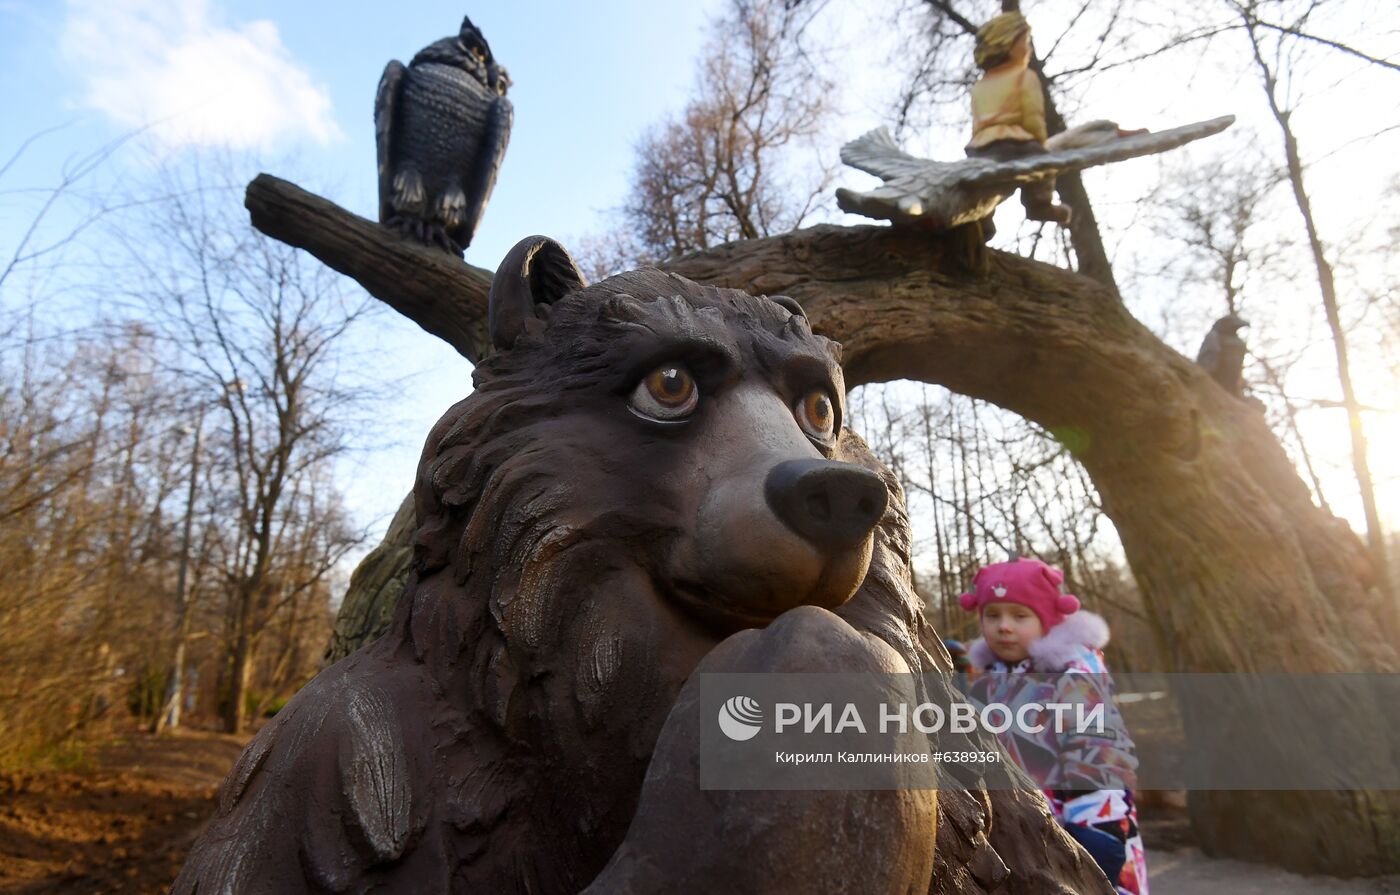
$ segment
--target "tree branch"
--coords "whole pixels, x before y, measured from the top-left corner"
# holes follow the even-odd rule
[[[905,378],[934,382],[1012,410],[1046,427],[1129,425],[1112,409],[1130,404],[1173,419],[1177,410],[1154,396],[1153,377],[1142,374],[1149,353],[1156,369],[1184,378],[1204,374],[1134,320],[1109,289],[1087,277],[1005,253],[988,251],[988,271],[983,277],[965,272],[958,238],[884,227],[838,227],[825,225],[767,238],[733,242],[665,262],[662,267],[697,281],[765,294],[787,294],[802,302],[815,329],[845,345],[844,366],[847,386]],[[359,281],[370,292],[475,363],[486,353],[485,315],[491,273],[404,240],[395,233],[278,178],[263,174],[249,184],[246,203],[256,227],[273,237],[305,249],[331,267]],[[1152,429],[1134,415],[1129,432],[1156,440],[1156,450],[1180,437]]]
[[[373,222],[353,214],[335,204],[276,177],[262,173],[248,185],[245,202],[254,226],[268,236],[305,250],[339,272],[359,282],[370,293],[474,361],[484,355],[488,343],[483,325],[492,272],[463,263],[438,250],[415,244]]]
[[[1400,72],[1400,64],[1381,57],[1373,56],[1346,44],[1304,31],[1297,28],[1254,19],[1254,23],[1260,27],[1303,40],[1317,43],[1372,64]]]

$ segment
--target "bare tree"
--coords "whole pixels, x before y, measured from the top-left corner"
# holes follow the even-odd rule
[[[240,217],[240,189],[222,189],[209,170],[125,184],[112,157],[135,149],[121,140],[62,163],[49,189],[6,189],[0,196],[6,214],[25,223],[0,250],[0,561],[0,650],[8,672],[0,689],[0,763],[29,762],[88,734],[96,722],[125,719],[129,711],[152,722],[180,703],[187,669],[202,668],[206,695],[220,665],[237,666],[260,688],[257,700],[229,699],[228,705],[268,703],[291,692],[316,665],[316,651],[329,629],[328,605],[337,562],[363,536],[350,523],[330,473],[363,390],[344,383],[342,337],[364,302],[320,269],[299,264],[291,250],[256,235]],[[41,133],[21,145],[0,171],[3,178],[22,154],[42,144]],[[261,662],[254,647],[269,636],[276,645]],[[105,251],[114,245],[129,250],[123,261]],[[251,612],[238,599],[251,594]]]
[[[1247,376],[1246,390],[1271,413],[1271,423],[1302,466],[1321,508],[1330,510],[1313,454],[1303,434],[1299,416],[1305,404],[1288,389],[1289,374],[1308,347],[1305,339],[1269,339],[1268,331],[1286,332],[1296,327],[1278,317],[1276,302],[1265,300],[1244,308],[1250,293],[1266,298],[1290,279],[1291,256],[1296,245],[1283,233],[1260,236],[1267,201],[1285,179],[1283,171],[1272,168],[1257,150],[1231,150],[1204,165],[1174,166],[1152,198],[1153,230],[1163,239],[1183,250],[1171,252],[1162,273],[1185,290],[1198,289],[1209,298],[1207,315],[1187,314],[1179,301],[1166,310],[1194,325],[1193,337],[1207,331],[1210,319],[1227,313],[1249,317],[1252,329],[1250,359],[1253,376]]]
[[[50,272],[61,266],[69,249],[81,244],[83,238],[93,226],[126,206],[114,196],[115,184],[97,184],[98,175],[109,171],[111,158],[138,134],[134,132],[115,139],[91,152],[70,157],[61,164],[56,182],[45,188],[6,191],[11,201],[16,195],[27,194],[34,200],[13,244],[0,251],[0,293],[15,286],[15,279],[35,271]],[[17,162],[62,126],[44,129],[24,139],[0,168],[0,183],[9,175]],[[11,207],[8,213],[24,215],[26,211]]]
[[[168,728],[178,727],[180,723],[187,649],[193,617],[194,602],[190,585],[190,555],[205,409],[201,407],[190,431],[192,444],[186,485],[187,493],[183,516],[177,566],[175,604],[177,618],[165,695],[151,728],[152,732],[157,734]]]
[[[1284,263],[1294,245],[1282,237],[1263,239],[1257,235],[1265,201],[1283,180],[1283,173],[1269,164],[1257,149],[1234,147],[1205,163],[1178,164],[1169,168],[1150,200],[1153,231],[1161,238],[1182,247],[1186,251],[1170,253],[1166,263],[1179,266],[1172,278],[1205,289],[1212,297],[1212,313],[1241,313],[1245,279]]]
[[[109,159],[125,141],[120,139],[89,154],[61,161],[55,184],[40,188],[6,188],[0,195],[0,207],[18,226],[12,243],[0,246],[0,568],[0,649],[8,672],[0,689],[0,763],[34,760],[82,731],[122,702],[127,672],[140,652],[128,637],[160,598],[166,534],[160,507],[178,479],[178,468],[161,449],[165,433],[160,418],[170,407],[171,391],[147,358],[152,334],[141,326],[92,315],[77,322],[58,312],[57,295],[74,284],[64,274],[64,263],[74,261],[93,225],[117,209],[103,180]],[[12,174],[15,163],[51,133],[45,130],[22,142],[0,169],[0,181]]]
[[[811,25],[825,3],[775,0],[731,0],[723,15],[712,23],[711,35],[702,54],[695,97],[678,117],[658,125],[638,142],[631,191],[622,209],[630,251],[618,252],[632,262],[650,262],[732,240],[765,236],[801,226],[829,184],[832,168],[820,169],[800,183],[785,176],[792,162],[790,150],[816,136],[830,105],[829,95],[834,86],[809,43]]]
[[[980,565],[1018,555],[1035,556],[1064,568],[1069,586],[1091,606],[1115,619],[1145,621],[1137,590],[1126,584],[1121,550],[1099,504],[1096,491],[1072,453],[1078,446],[1071,431],[1058,437],[982,401],[922,386],[916,392],[905,386],[867,386],[851,393],[852,424],[866,435],[873,450],[896,473],[906,491],[915,537],[915,570],[927,569],[920,582],[928,613],[947,636],[976,636],[975,620],[962,611],[957,601]],[[1144,631],[1134,638],[1115,637],[1127,670],[1153,668],[1154,651]]]
[[[1262,82],[1269,109],[1281,132],[1287,176],[1303,224],[1319,287],[1319,293],[1334,348],[1338,380],[1349,425],[1353,467],[1367,524],[1368,542],[1378,581],[1389,591],[1385,537],[1378,509],[1360,406],[1354,385],[1347,336],[1341,320],[1340,303],[1333,268],[1319,232],[1306,186],[1304,165],[1298,137],[1291,123],[1291,110],[1287,105],[1279,79],[1288,75],[1290,41],[1321,39],[1307,32],[1307,24],[1318,3],[1304,3],[1290,16],[1287,2],[1229,2],[1241,23]],[[1400,69],[1392,63],[1368,56],[1334,41],[1321,40],[1326,45],[1388,68]]]
[[[347,384],[334,349],[367,308],[364,297],[344,287],[338,278],[289,247],[263,237],[237,220],[239,192],[226,161],[203,160],[189,167],[165,168],[161,179],[166,201],[148,208],[138,237],[123,236],[139,284],[131,289],[149,308],[173,354],[172,364],[189,391],[189,404],[208,406],[211,430],[206,440],[213,457],[210,498],[231,522],[215,536],[213,550],[227,595],[224,638],[228,652],[225,729],[236,733],[245,725],[248,695],[259,643],[273,618],[316,587],[360,537],[343,524],[330,525],[306,507],[320,508],[308,488],[324,479],[324,467],[345,450],[347,426],[365,392]]]
[[[0,690],[0,761],[26,761],[74,735],[121,704],[147,645],[142,636],[145,620],[156,614],[163,594],[169,532],[160,508],[179,480],[180,466],[170,460],[163,418],[171,410],[173,393],[146,358],[150,334],[131,326],[112,328],[103,339],[48,336],[0,359],[0,564],[7,572],[0,584],[0,649],[9,671]]]
[[[910,36],[903,51],[908,69],[906,83],[893,103],[897,130],[928,123],[930,107],[947,106],[958,108],[958,121],[966,117],[967,89],[973,82],[972,49],[976,31],[985,21],[1000,11],[1019,11],[1019,0],[1003,0],[999,5],[973,0],[925,0],[902,9],[897,23]],[[1122,39],[1118,22],[1129,15],[1130,0],[1113,0],[1105,11],[1093,0],[1083,0],[1069,18],[1069,27],[1059,35],[1037,32],[1030,67],[1040,78],[1044,95],[1046,125],[1051,136],[1068,128],[1063,106],[1074,103],[1064,95],[1064,84],[1098,67],[1105,55],[1118,48]],[[1113,269],[1088,193],[1077,171],[1057,177],[1057,189],[1064,202],[1075,210],[1068,237],[1080,272],[1118,291]],[[1085,54],[1059,72],[1052,61],[1067,38],[1074,39],[1084,32]]]

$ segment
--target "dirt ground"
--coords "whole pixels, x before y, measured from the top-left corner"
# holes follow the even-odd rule
[[[132,893],[164,893],[177,873],[187,851],[212,812],[216,790],[247,738],[199,731],[182,731],[158,738],[134,731],[122,743],[99,750],[86,771],[0,774],[0,893]],[[1141,808],[1152,895],[1400,895],[1400,878],[1350,881],[1296,876],[1274,868],[1206,857],[1196,847],[1179,797],[1148,797]]]
[[[216,789],[248,738],[198,731],[182,731],[158,738],[132,731],[121,743],[98,750],[89,769],[79,772],[0,773],[0,893],[165,893],[177,873],[187,851],[213,809]]]
[[[1344,880],[1327,877],[1304,877],[1272,867],[1235,861],[1209,858],[1195,848],[1176,851],[1153,851],[1147,842],[1151,895],[1400,895],[1400,877],[1363,880]]]
[[[1185,808],[1185,793],[1140,793],[1139,809],[1148,865],[1148,877],[1151,895],[1400,895],[1400,877],[1343,880],[1329,877],[1305,877],[1271,866],[1209,857],[1198,848]]]

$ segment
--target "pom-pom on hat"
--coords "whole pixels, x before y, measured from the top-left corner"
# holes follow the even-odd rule
[[[1008,602],[1023,605],[1035,612],[1047,633],[1071,614],[1079,610],[1081,603],[1074,595],[1061,593],[1060,586],[1064,577],[1061,571],[1037,559],[1019,558],[1012,561],[989,565],[978,571],[973,581],[973,592],[961,594],[959,603],[966,611],[979,612],[990,602]]]

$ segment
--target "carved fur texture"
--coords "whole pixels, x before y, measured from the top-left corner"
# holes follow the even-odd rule
[[[808,605],[785,645],[801,658],[806,631],[826,631],[857,650],[863,637],[909,671],[947,670],[947,661],[910,585],[908,521],[897,481],[848,430],[828,443],[808,437],[795,418],[800,397],[823,388],[843,412],[839,346],[814,333],[796,307],[643,269],[560,295],[533,295],[508,345],[476,368],[474,392],[447,412],[428,436],[418,471],[412,572],[390,632],[315,677],[254,739],[224,783],[216,812],[174,885],[174,893],[331,891],[578,892],[596,879],[624,843],[646,784],[654,794],[676,778],[647,783],[648,765],[680,691],[698,663],[737,635],[752,654],[754,628]],[[932,802],[900,794],[901,824],[891,852],[919,892],[1026,892],[993,845],[991,815],[997,798],[1008,806],[1006,830],[1022,830],[1039,879],[1079,874],[1078,858],[1058,840],[1045,810],[1011,795],[989,796],[950,780],[932,824]],[[764,476],[773,465],[794,458],[844,463],[884,485],[889,502],[870,535],[839,550],[819,550],[787,529],[764,501]],[[767,818],[764,805],[730,801],[743,817],[648,817],[673,848],[688,848],[686,823],[709,832],[787,824],[809,831],[796,854],[763,858],[788,869],[820,853],[834,869],[821,881],[790,872],[767,891],[845,891],[867,877],[859,861],[885,857],[846,836],[851,818],[825,816],[831,835],[814,836],[799,812],[831,803],[808,799]],[[682,364],[698,384],[701,404],[684,424],[639,417],[633,396],[652,370]],[[640,834],[630,849],[627,873],[658,866]],[[670,880],[671,891],[712,891],[718,877]],[[741,845],[706,857],[753,868]],[[636,877],[608,891],[647,891]]]

